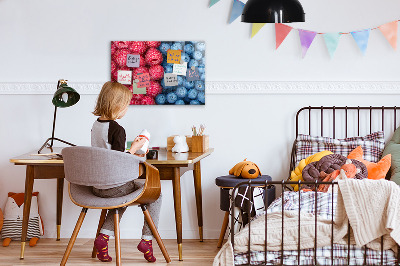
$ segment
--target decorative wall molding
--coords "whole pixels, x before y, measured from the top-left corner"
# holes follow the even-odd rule
[[[381,81],[383,82],[375,81],[368,82],[366,81],[326,81],[322,82],[316,81],[256,81],[210,81],[206,83],[206,90],[207,94],[400,94],[400,81]],[[7,95],[22,94],[33,95],[42,94],[54,94],[56,83],[39,83],[0,83],[0,94]],[[101,82],[83,82],[79,83],[69,83],[69,85],[77,90],[80,94],[87,95],[94,95],[98,94],[103,83]]]

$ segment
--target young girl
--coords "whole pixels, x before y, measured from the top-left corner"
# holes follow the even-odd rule
[[[100,117],[93,124],[91,132],[91,146],[98,147],[125,152],[125,148],[126,136],[124,128],[118,124],[115,120],[120,119],[126,114],[132,94],[127,87],[117,82],[109,82],[104,84],[98,97],[95,109],[93,114]],[[114,225],[113,216],[116,210],[109,210],[99,235],[94,242],[95,247],[97,250],[97,256],[99,260],[108,262],[112,260],[108,253],[108,243],[109,237],[114,235]],[[132,176],[132,181],[116,187],[93,187],[93,194],[102,198],[120,197],[131,193],[139,189],[145,185],[139,182],[135,182],[136,176]],[[144,252],[144,258],[148,261],[153,263],[157,259],[153,256],[152,241],[152,233],[146,221],[145,220],[142,232],[142,239],[137,247],[139,251]],[[158,226],[159,216],[162,198],[161,195],[156,201],[147,205],[149,211],[156,226]],[[136,152],[143,146],[146,141],[144,138],[136,138],[128,151],[134,156],[144,157],[146,155],[137,155]],[[121,218],[127,207],[117,209]]]

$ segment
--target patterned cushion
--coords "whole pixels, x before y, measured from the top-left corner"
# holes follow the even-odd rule
[[[297,165],[301,160],[306,158],[316,153],[324,150],[328,150],[334,153],[339,154],[346,156],[354,149],[358,146],[362,146],[364,153],[364,159],[372,162],[376,162],[380,160],[384,147],[384,135],[383,131],[379,131],[370,134],[363,137],[354,137],[342,139],[335,139],[327,137],[312,136],[308,135],[299,134],[296,140],[295,153],[295,164]]]

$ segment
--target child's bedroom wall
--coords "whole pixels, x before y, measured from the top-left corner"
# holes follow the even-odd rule
[[[343,35],[334,59],[330,59],[321,35],[317,37],[305,58],[301,60],[301,50],[297,31],[292,31],[279,49],[275,51],[274,25],[266,25],[253,39],[249,38],[252,26],[236,21],[231,25],[227,24],[232,0],[222,0],[209,10],[207,0],[94,1],[20,1],[2,0],[0,4],[0,36],[1,40],[0,87],[0,208],[4,206],[8,191],[20,192],[24,190],[25,166],[15,166],[8,162],[9,158],[37,149],[51,133],[52,114],[51,95],[33,92],[16,95],[14,91],[7,91],[5,83],[56,83],[61,77],[74,82],[100,83],[108,80],[110,75],[110,40],[205,40],[207,44],[207,84],[241,81],[240,86],[230,83],[229,87],[243,92],[247,81],[287,81],[323,81],[326,86],[331,81],[395,81],[390,85],[395,88],[399,77],[398,71],[400,52],[393,50],[379,31],[372,31],[366,56],[362,56],[351,35]],[[289,162],[290,147],[294,138],[294,114],[300,107],[311,105],[399,105],[399,93],[395,90],[388,94],[379,94],[379,82],[377,87],[364,83],[366,91],[350,89],[341,93],[334,92],[319,94],[308,87],[301,93],[284,93],[264,91],[258,94],[229,93],[225,94],[208,93],[204,107],[178,106],[131,106],[126,116],[120,122],[126,128],[128,139],[132,139],[145,127],[152,133],[153,146],[165,146],[167,136],[178,133],[189,134],[191,125],[205,123],[215,152],[202,162],[203,205],[205,238],[218,238],[223,215],[219,208],[219,192],[214,182],[215,177],[226,174],[235,163],[245,158],[257,162],[263,174],[270,174],[276,181],[286,178]],[[399,19],[400,2],[387,0],[378,2],[370,0],[330,1],[302,0],[307,22],[292,26],[322,32],[359,30]],[[56,136],[79,145],[90,145],[90,129],[95,117],[91,114],[96,98],[95,93],[81,95],[81,101],[71,108],[58,110]],[[54,180],[48,181],[35,181],[34,191],[39,191],[40,212],[45,223],[46,237],[55,237],[56,184]],[[187,172],[182,178],[183,238],[197,238],[197,223],[192,176]],[[163,238],[176,238],[171,182],[162,181],[163,203],[159,229]],[[121,223],[123,238],[139,238],[142,219],[139,208],[130,208]],[[71,204],[65,188],[61,237],[70,237],[80,209]],[[93,237],[99,215],[98,211],[90,211],[78,237]]]

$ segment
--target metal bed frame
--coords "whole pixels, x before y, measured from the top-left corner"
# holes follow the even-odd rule
[[[312,128],[311,123],[312,118],[311,114],[313,110],[319,111],[320,119],[320,136],[324,136],[324,110],[331,110],[332,116],[333,139],[336,137],[336,112],[344,112],[344,121],[340,121],[344,123],[345,137],[348,137],[349,113],[356,112],[357,118],[357,136],[360,136],[360,112],[369,112],[369,130],[372,134],[373,116],[376,112],[381,112],[381,130],[384,131],[385,127],[385,115],[386,111],[393,112],[393,130],[396,129],[397,112],[400,108],[396,107],[371,107],[373,106],[365,107],[347,107],[338,107],[334,106],[330,107],[302,107],[296,114],[296,139],[299,134],[299,126],[300,114],[304,111],[308,111],[308,134],[311,135]],[[268,198],[268,187],[272,185],[281,186],[282,194],[287,190],[291,190],[288,185],[297,184],[300,188],[300,184],[315,185],[314,191],[317,192],[318,186],[326,184],[332,185],[332,191],[338,183],[336,181],[328,182],[323,182],[317,181],[313,182],[295,181],[253,181],[251,180],[243,182],[235,186],[231,195],[235,195],[236,190],[240,187],[247,186],[263,188],[265,192],[266,198]],[[267,238],[268,226],[267,201],[264,202],[265,212],[265,238],[264,261],[258,265],[272,265],[267,263]],[[235,215],[234,200],[232,196],[231,205],[231,224],[230,241],[234,249],[234,219]],[[333,238],[333,230],[334,218],[333,214],[334,208],[334,193],[332,193],[332,217],[331,226],[332,230],[331,245],[331,256],[332,266],[334,261]],[[318,265],[316,253],[317,245],[317,215],[315,215],[315,231],[313,264],[306,265]],[[250,247],[251,239],[251,220],[250,218],[248,223],[249,231],[249,239],[247,251],[247,265],[251,265],[251,251]],[[282,215],[282,231],[280,257],[280,265],[284,265],[283,262],[284,258],[283,254],[284,248],[284,218]],[[291,171],[296,168],[295,161],[296,156],[295,152],[296,140],[293,145],[291,156],[289,177]],[[350,226],[349,224],[347,238],[347,265],[350,265]],[[299,230],[298,236],[297,265],[305,265],[300,263],[300,256],[301,252],[300,245],[301,239]],[[383,256],[383,235],[381,238],[381,248],[380,265],[384,265]],[[395,265],[400,265],[400,246],[397,245],[398,251]],[[366,246],[363,246],[364,252],[364,261],[363,265],[367,265],[367,261]],[[317,201],[318,203],[317,193],[315,193],[315,213],[317,213]],[[299,214],[298,225],[300,228],[300,203],[298,213]],[[282,212],[284,212],[284,197],[282,197]],[[299,189],[299,202],[301,202],[301,192]],[[253,192],[250,188],[250,199]]]

